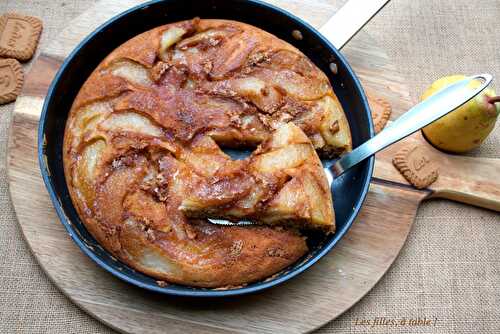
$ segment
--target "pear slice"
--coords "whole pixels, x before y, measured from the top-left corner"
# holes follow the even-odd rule
[[[307,229],[317,229],[332,233],[335,229],[335,224],[331,192],[319,158],[311,142],[298,126],[291,123],[287,123],[274,132],[271,137],[257,148],[250,157],[243,161],[233,161],[228,158],[227,163],[212,176],[198,182],[188,191],[179,208],[187,217],[228,219],[233,221],[250,220],[258,224],[281,225]]]

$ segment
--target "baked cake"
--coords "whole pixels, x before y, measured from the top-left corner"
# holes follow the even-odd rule
[[[266,278],[300,259],[307,251],[305,239],[296,227],[318,228],[330,232],[335,230],[331,196],[315,150],[324,156],[334,156],[351,149],[351,138],[347,120],[326,76],[296,48],[258,28],[236,21],[195,19],[161,26],[134,37],[117,48],[101,62],[83,85],[72,106],[66,126],[63,152],[65,175],[72,200],[85,226],[104,248],[130,266],[160,280],[197,287],[235,286]],[[273,226],[226,227],[209,224],[205,218],[211,216],[235,218],[246,217]],[[231,160],[219,147],[258,147],[246,160]]]
[[[189,217],[200,218],[224,218],[235,221],[244,220],[271,225],[283,225],[308,229],[318,229],[328,232],[333,232],[335,228],[331,193],[321,162],[308,137],[294,123],[287,123],[273,132],[270,138],[262,143],[247,159],[233,161],[225,156],[217,145],[213,144],[213,155],[222,155],[218,160],[224,162],[216,168],[216,172],[207,178],[199,177],[203,169],[199,171],[188,168],[183,178],[190,181],[179,209]]]

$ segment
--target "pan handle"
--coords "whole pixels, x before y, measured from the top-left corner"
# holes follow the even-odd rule
[[[341,9],[336,12],[334,16],[329,19],[319,30],[321,34],[322,34],[339,50],[365,25],[390,1],[388,0],[349,0]]]

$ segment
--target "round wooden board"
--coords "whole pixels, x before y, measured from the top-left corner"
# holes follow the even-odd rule
[[[11,197],[25,238],[40,265],[55,285],[76,304],[97,319],[122,332],[129,333],[163,333],[167,328],[169,333],[288,332],[298,333],[311,331],[334,319],[352,306],[372,288],[395,260],[408,234],[419,203],[427,194],[396,182],[375,178],[361,213],[349,232],[332,252],[305,273],[285,284],[258,294],[238,298],[211,300],[198,300],[161,296],[126,284],[100,268],[80,251],[59,222],[41,178],[36,155],[36,140],[38,120],[47,88],[61,62],[80,40],[108,18],[138,3],[132,0],[120,1],[103,0],[68,25],[68,29],[48,47],[36,61],[15,107],[9,144],[8,165]],[[392,104],[395,115],[410,107],[409,95],[406,87],[384,52],[365,34],[361,33],[343,51],[361,78],[368,91],[385,98]],[[325,22],[334,8],[323,1],[284,1],[271,1],[291,11],[317,26]],[[391,168],[391,163],[381,163],[379,168]]]

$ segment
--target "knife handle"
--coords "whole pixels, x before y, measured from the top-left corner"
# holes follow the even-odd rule
[[[390,1],[388,0],[348,0],[346,4],[318,30],[339,50],[364,26]]]

